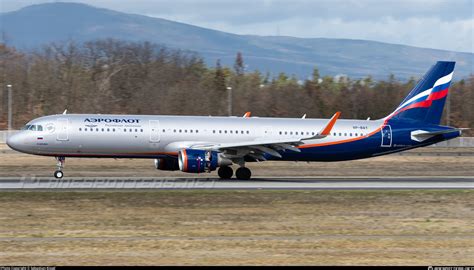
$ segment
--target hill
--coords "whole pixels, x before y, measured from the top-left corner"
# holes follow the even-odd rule
[[[204,28],[163,19],[124,13],[77,3],[49,3],[29,6],[19,10],[0,14],[1,29],[7,38],[7,43],[21,49],[33,49],[47,43],[71,40],[82,41],[107,37],[135,41],[149,41],[171,47],[198,52],[212,67],[219,58],[224,65],[232,65],[237,51],[242,51],[248,71],[257,69],[263,72],[269,72],[275,75],[281,72],[295,75],[300,78],[306,78],[311,74],[314,66],[318,67],[322,75],[346,74],[351,77],[364,77],[369,75],[381,79],[387,78],[392,73],[402,79],[422,75],[436,60],[452,60],[457,62],[456,73],[457,78],[466,77],[473,72],[474,54],[422,48],[362,40],[316,38],[301,38],[273,36],[238,35]]]

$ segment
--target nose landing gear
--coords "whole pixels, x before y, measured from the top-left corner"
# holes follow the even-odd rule
[[[64,175],[62,169],[64,168],[65,162],[65,157],[56,157],[57,163],[57,169],[54,173],[54,177],[58,179],[64,178],[63,177]]]

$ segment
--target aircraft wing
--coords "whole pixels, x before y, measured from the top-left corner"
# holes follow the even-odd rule
[[[302,145],[306,139],[307,140],[321,139],[327,137],[330,133],[335,123],[340,116],[340,112],[336,112],[333,116],[323,128],[313,136],[309,137],[299,137],[280,139],[256,140],[231,143],[217,143],[195,144],[190,146],[191,149],[211,150],[223,152],[228,158],[238,158],[246,156],[249,156],[258,161],[265,160],[264,153],[281,159],[281,154],[277,151],[291,151],[298,152],[302,151],[297,146]]]

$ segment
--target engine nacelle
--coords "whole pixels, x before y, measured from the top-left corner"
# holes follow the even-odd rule
[[[209,172],[216,170],[216,168],[222,165],[229,165],[233,163],[229,160],[221,158],[217,152],[213,151],[202,150],[188,149],[184,149],[178,152],[178,159],[179,169],[184,172],[192,173],[196,173]]]
[[[159,170],[170,171],[175,171],[181,169],[179,168],[178,159],[174,158],[160,158],[154,160],[155,168]]]

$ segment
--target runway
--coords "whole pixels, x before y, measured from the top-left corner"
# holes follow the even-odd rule
[[[58,180],[51,178],[30,178],[0,177],[0,190],[45,190],[58,189],[97,190],[120,189],[130,190],[137,189],[177,189],[212,190],[218,189],[241,190],[255,189],[276,190],[336,190],[379,189],[387,190],[404,189],[474,189],[474,177],[440,177],[436,178],[412,177],[383,177],[375,178],[371,177],[323,178],[302,178],[298,177],[292,178],[257,178],[245,181],[237,180],[222,180],[215,178],[177,178],[135,177],[131,178],[125,177],[71,177]]]

